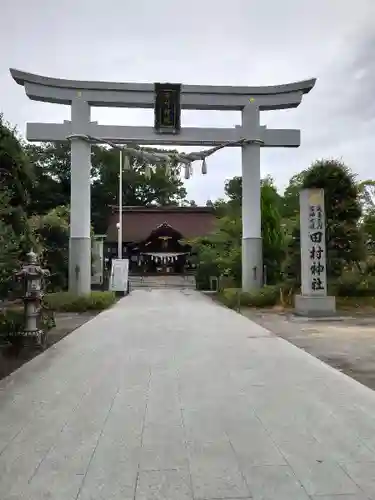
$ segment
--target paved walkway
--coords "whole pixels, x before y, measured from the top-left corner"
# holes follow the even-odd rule
[[[0,383],[0,500],[131,500],[240,499],[271,500],[346,500],[375,498],[375,393],[241,316],[216,304],[198,292],[160,291],[136,291],[109,311],[104,312]]]

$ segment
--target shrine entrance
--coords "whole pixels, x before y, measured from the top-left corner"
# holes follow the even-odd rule
[[[131,272],[139,272],[147,274],[184,274],[186,270],[190,267],[189,260],[191,247],[183,242],[183,235],[165,222],[157,226],[144,241],[136,245],[129,249],[132,256],[133,266],[131,266]]]
[[[280,85],[255,87],[211,86],[198,85],[131,83],[80,81],[51,78],[11,69],[13,79],[25,88],[26,95],[33,100],[69,105],[71,109],[71,120],[60,123],[27,123],[27,140],[39,142],[71,141],[71,194],[69,272],[69,290],[81,296],[91,291],[91,145],[95,143],[106,143],[113,147],[120,147],[120,161],[122,173],[122,153],[129,167],[129,154],[146,162],[145,175],[150,176],[150,163],[164,162],[167,172],[173,158],[184,168],[186,180],[191,176],[193,162],[202,160],[202,174],[207,173],[206,157],[225,147],[241,147],[242,155],[242,289],[249,292],[263,286],[263,275],[260,185],[261,181],[260,160],[260,149],[264,147],[298,147],[300,143],[300,131],[295,129],[270,129],[260,123],[260,112],[264,111],[294,108],[300,104],[304,95],[311,91],[315,84],[315,79]],[[154,109],[154,127],[103,125],[91,120],[91,110],[92,106]],[[181,127],[181,113],[182,109],[191,110],[241,111],[241,123],[229,128],[213,128]],[[140,149],[142,145],[213,147],[209,149],[189,154],[176,152],[172,154],[151,153]],[[119,192],[122,193],[122,178],[120,174]],[[120,215],[119,228],[123,225]],[[122,206],[122,195],[118,205]],[[129,143],[138,147],[128,147]]]

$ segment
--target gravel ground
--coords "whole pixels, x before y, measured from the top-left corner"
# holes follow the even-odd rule
[[[333,367],[341,371],[370,388],[375,389],[375,315],[347,315],[329,320],[318,320],[299,318],[291,314],[262,310],[244,309],[240,312],[250,319],[256,322],[278,336],[283,338]]]

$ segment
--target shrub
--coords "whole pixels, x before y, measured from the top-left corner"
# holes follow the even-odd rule
[[[226,306],[233,309],[237,307],[239,302],[241,299],[238,295],[242,293],[239,289],[233,288],[228,288],[221,290],[219,294],[218,295],[219,300]]]
[[[219,283],[220,290],[221,289],[236,289],[237,291],[238,284],[235,279],[231,276],[220,276]]]
[[[236,308],[238,305],[248,307],[268,307],[276,305],[279,301],[280,297],[280,292],[281,286],[277,285],[265,286],[258,291],[254,292],[243,292],[239,289],[233,288],[228,288],[221,291],[218,297],[223,304],[230,308]]]
[[[0,336],[5,337],[9,335],[14,335],[23,331],[24,325],[24,312],[23,307],[15,307],[13,308],[8,308],[0,310]]]
[[[276,305],[279,301],[280,297],[280,286],[276,285],[266,286],[262,287],[259,291],[253,292],[243,292],[241,295],[241,305],[249,307],[268,307]]]
[[[23,305],[16,305],[18,306],[13,306],[0,310],[0,337],[7,339],[10,337],[19,335],[23,333],[25,322],[24,309]],[[38,328],[46,332],[55,326],[55,321],[52,313],[42,308],[40,317],[38,323]]]
[[[347,272],[341,276],[333,287],[337,296],[342,297],[375,297],[375,277],[371,275],[364,276],[358,273],[354,272]]]
[[[92,291],[89,295],[79,296],[73,294],[69,292],[59,292],[47,294],[44,298],[45,305],[51,310],[63,312],[76,312],[97,311],[101,311],[106,309],[115,303],[117,299],[115,293],[108,291]]]

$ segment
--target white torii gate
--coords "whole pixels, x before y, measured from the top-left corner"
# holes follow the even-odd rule
[[[151,127],[127,126],[104,126],[90,120],[90,106],[141,108],[155,108],[155,90],[153,84],[78,81],[46,77],[11,69],[11,75],[18,84],[24,86],[26,94],[32,100],[71,105],[71,121],[57,124],[28,123],[26,136],[29,141],[45,142],[64,141],[70,136],[91,136],[121,144],[192,146],[211,146],[248,139],[256,142],[242,145],[242,286],[245,292],[262,286],[262,256],[260,188],[260,147],[298,147],[300,143],[300,131],[291,129],[270,129],[260,125],[259,112],[265,110],[273,110],[297,107],[301,103],[303,95],[309,92],[315,85],[316,79],[275,86],[248,87],[181,85],[181,108],[199,110],[240,110],[242,114],[242,125],[231,128],[182,128],[179,134],[159,134]],[[71,140],[71,202],[69,270],[69,290],[79,294],[89,293],[91,286],[91,242],[90,233],[91,211],[90,186],[91,143],[78,137]]]

